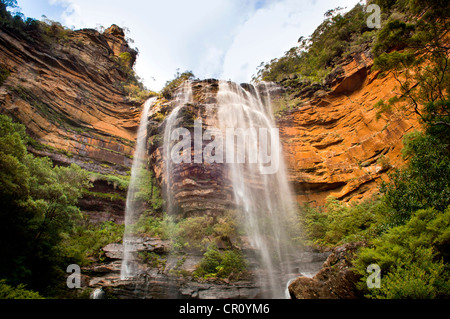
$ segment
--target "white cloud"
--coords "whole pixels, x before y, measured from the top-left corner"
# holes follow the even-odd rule
[[[102,26],[107,27],[114,23],[130,30],[129,37],[135,40],[134,45],[141,51],[136,66],[137,74],[144,79],[147,86],[154,90],[159,90],[167,80],[171,79],[178,68],[182,71],[191,70],[199,78],[220,77],[242,82],[250,80],[260,62],[267,61],[280,56],[294,45],[301,35],[310,35],[317,25],[321,23],[325,11],[334,7],[347,5],[351,7],[356,4],[357,0],[250,0],[126,0],[38,0],[41,2],[64,8],[60,21],[68,27],[82,28]],[[19,4],[25,6],[28,0],[18,0]],[[40,17],[43,12],[34,17]]]
[[[49,0],[55,3],[64,4],[67,8],[62,17],[63,23],[68,26],[73,26],[77,28],[103,26],[107,27],[113,23],[128,27],[130,31],[128,36],[135,40],[135,46],[139,48],[140,54],[136,67],[138,74],[145,79],[148,86],[153,89],[159,89],[167,80],[172,78],[177,68],[183,70],[192,70],[198,77],[209,76],[217,76],[221,71],[221,65],[214,59],[223,55],[224,47],[232,43],[234,30],[240,25],[251,11],[253,1],[199,0],[183,1],[178,0],[148,1],[130,0],[126,1],[74,0]],[[152,77],[156,78],[155,82],[151,81]]]
[[[263,62],[267,62],[282,55],[291,48],[297,45],[297,41],[300,36],[309,36],[324,19],[324,14],[327,10],[339,6],[351,8],[359,2],[358,0],[328,0],[322,1],[304,0],[283,0],[262,8],[259,10],[241,26],[240,31],[235,38],[233,43],[229,49],[224,60],[224,70],[222,77],[226,79],[231,79],[238,82],[247,82],[251,80],[252,75],[256,75],[257,67]]]

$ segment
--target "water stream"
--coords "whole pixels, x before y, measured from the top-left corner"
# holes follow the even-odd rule
[[[139,181],[140,175],[146,168],[147,150],[146,146],[147,138],[147,131],[149,111],[157,99],[156,97],[150,99],[145,102],[140,121],[140,123],[137,135],[136,147],[133,159],[133,163],[131,173],[131,177],[126,201],[125,220],[125,229],[123,241],[124,249],[121,270],[121,279],[123,280],[134,277],[137,274],[138,266],[135,262],[133,256],[132,249],[135,238],[130,228],[132,224],[136,222],[140,214],[139,205],[138,201],[135,200],[136,195],[139,190],[137,186]]]
[[[241,86],[231,82],[220,82],[218,97],[218,120],[222,130],[231,129],[242,129],[246,133],[247,143],[240,144],[236,141],[243,136],[231,139],[227,137],[227,149],[234,148],[237,154],[246,153],[246,161],[243,163],[236,160],[227,163],[231,178],[235,200],[244,218],[243,226],[250,242],[251,247],[255,250],[260,262],[256,271],[259,275],[260,283],[268,298],[285,298],[286,283],[291,272],[290,260],[295,255],[289,235],[291,227],[295,225],[295,211],[294,198],[288,182],[278,133],[272,113],[270,91],[270,84],[263,83],[257,87],[248,84],[245,89]],[[261,148],[265,136],[261,136],[262,132],[267,132],[268,145],[267,149]],[[271,163],[264,164],[263,158],[267,154],[271,155]],[[249,160],[253,154],[258,154],[258,161],[252,164]],[[267,170],[268,164],[274,165],[271,170]]]
[[[165,196],[166,210],[169,215],[173,215],[173,194],[171,190],[173,181],[173,163],[171,159],[171,135],[176,125],[178,118],[179,111],[188,103],[193,102],[192,83],[189,81],[185,81],[180,88],[176,91],[173,103],[173,110],[165,120],[164,139],[163,151],[164,157],[164,175],[166,179],[164,192]]]
[[[216,130],[226,136],[224,140],[225,161],[227,178],[230,182],[235,204],[248,246],[247,248],[258,261],[253,270],[259,282],[263,296],[267,298],[286,298],[286,284],[293,278],[291,262],[296,256],[291,240],[296,223],[296,208],[294,197],[289,185],[278,132],[272,113],[270,90],[272,84],[264,83],[257,86],[249,85],[242,86],[231,82],[220,81],[215,110],[206,115],[208,123],[214,123],[218,126]],[[193,102],[192,82],[186,81],[177,92],[172,102],[172,110],[165,120],[163,153],[165,186],[165,198],[167,214],[172,214],[176,204],[172,186],[176,168],[171,156],[172,134],[182,121],[182,109]],[[139,210],[134,199],[140,172],[145,168],[147,123],[149,110],[155,99],[146,102],[140,124],[127,201],[125,222],[127,227],[134,223],[139,216]],[[122,280],[138,275],[138,265],[133,261],[132,246],[136,238],[126,229],[124,239],[124,255],[121,272]],[[228,134],[229,130],[235,135]]]

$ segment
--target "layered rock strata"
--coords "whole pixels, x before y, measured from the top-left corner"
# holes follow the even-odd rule
[[[289,177],[296,190],[298,202],[302,204],[323,205],[329,195],[344,201],[350,201],[367,199],[377,193],[380,181],[386,178],[390,169],[402,166],[405,162],[401,155],[403,146],[402,139],[406,134],[420,128],[417,118],[412,112],[408,112],[406,102],[399,102],[392,108],[397,112],[389,111],[380,115],[376,105],[379,100],[387,101],[391,98],[399,95],[396,80],[391,76],[383,76],[378,72],[372,71],[373,60],[370,53],[363,52],[336,68],[328,78],[326,85],[307,90],[295,98],[293,107],[279,114],[278,121],[285,155],[288,165]]]
[[[164,134],[167,123],[166,119],[176,105],[176,100],[166,101],[160,100],[151,111],[148,131],[150,136],[148,143],[150,161],[149,165],[153,170],[165,193],[165,198],[172,197],[174,204],[174,210],[179,212],[181,216],[188,217],[194,215],[201,215],[222,216],[226,210],[234,208],[233,193],[226,164],[216,163],[209,164],[204,162],[200,163],[181,163],[173,166],[171,171],[167,173],[164,168],[167,163],[164,154]],[[214,115],[217,110],[217,104],[218,80],[205,80],[203,81],[193,81],[192,86],[192,101],[184,105],[178,115],[174,128],[187,128],[191,133],[192,159],[195,155],[194,143],[194,121],[202,119],[202,134],[209,128],[218,128]],[[202,149],[209,141],[202,141]],[[168,184],[169,173],[173,181]]]
[[[121,54],[127,53],[129,63],[126,67],[131,68],[137,53],[129,48],[122,29],[114,25],[103,33],[89,29],[68,32],[65,38],[57,40],[52,38],[40,41],[31,41],[23,38],[4,29],[0,29],[0,62],[2,69],[7,70],[8,76],[0,87],[0,112],[8,115],[26,126],[28,132],[36,142],[31,144],[30,151],[39,156],[49,156],[56,164],[65,165],[75,163],[90,171],[103,174],[120,175],[127,175],[131,166],[139,114],[141,106],[127,99],[121,84],[126,81],[128,76],[119,63]],[[85,209],[90,212],[89,202],[95,202],[91,212],[95,220],[122,220],[124,201],[113,201],[88,197],[83,201]],[[94,183],[93,193],[102,188],[105,193],[116,193],[113,189],[106,190],[98,183]],[[112,212],[102,217],[96,211],[103,211],[104,206]]]

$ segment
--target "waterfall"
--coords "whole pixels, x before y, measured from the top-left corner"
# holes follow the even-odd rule
[[[246,159],[245,164],[236,160],[227,163],[236,203],[244,218],[244,227],[252,248],[255,250],[260,262],[257,270],[262,288],[270,298],[285,298],[285,287],[290,271],[289,260],[293,253],[291,242],[289,235],[289,229],[295,225],[295,208],[293,196],[287,178],[286,168],[283,159],[278,135],[270,136],[270,144],[266,151],[280,157],[277,170],[271,174],[263,174],[261,161],[254,163],[247,161],[255,154],[259,154],[259,159],[266,154],[261,154],[261,139],[255,134],[265,128],[267,132],[273,132],[276,128],[270,104],[270,84],[262,83],[258,88],[252,85],[245,85],[246,89],[239,85],[229,82],[223,82],[219,83],[218,104],[218,121],[222,130],[229,129],[241,129],[241,132],[246,132],[247,143],[236,144],[235,138],[227,138],[227,150],[234,149],[236,154],[246,153]]]
[[[171,215],[173,214],[173,194],[172,190],[173,178],[173,164],[170,153],[171,149],[171,143],[170,143],[172,131],[173,131],[176,125],[178,117],[179,111],[188,103],[192,103],[193,100],[192,85],[191,81],[187,80],[182,84],[180,88],[176,91],[173,103],[174,107],[172,111],[165,121],[164,140],[163,150],[164,156],[164,175],[166,179],[165,186],[165,195],[166,209],[168,214]]]
[[[279,132],[274,122],[270,93],[273,88],[270,83],[262,83],[258,86],[237,84],[223,81],[211,84],[208,92],[202,91],[202,84],[185,81],[165,107],[171,110],[160,127],[164,138],[161,150],[162,181],[166,212],[172,216],[185,218],[183,206],[179,204],[180,191],[186,191],[183,182],[189,175],[192,165],[204,172],[215,173],[207,176],[215,176],[217,185],[223,185],[223,199],[227,208],[235,210],[241,227],[244,231],[242,251],[248,254],[251,270],[258,282],[262,296],[269,298],[286,298],[286,284],[294,277],[290,262],[293,258],[297,259],[291,240],[296,226],[296,204],[288,181],[279,138]],[[139,175],[146,167],[146,140],[149,111],[156,99],[151,99],[145,104],[139,128],[126,207],[124,251],[121,273],[122,280],[138,276],[139,264],[135,255],[136,245],[139,239],[132,233],[133,227],[140,215],[142,206],[135,198],[139,188]],[[224,153],[215,148],[214,156],[206,150],[212,145],[205,145],[204,141],[197,141],[198,134],[207,141],[210,133],[216,131],[214,140],[216,144],[222,142]],[[199,146],[203,146],[203,163],[196,161],[177,165],[174,156],[183,155],[196,158]],[[180,151],[177,147],[185,138],[179,132],[185,132],[187,143],[192,148]],[[213,208],[207,214],[222,214],[224,208]],[[205,133],[196,126],[205,122],[208,128]],[[203,187],[191,182],[195,193],[195,187]],[[220,159],[222,154],[223,161],[209,161],[213,159]],[[216,187],[216,191],[220,193],[222,189]],[[192,141],[192,130],[195,136]],[[188,127],[183,129],[182,123]]]
[[[146,167],[147,150],[146,146],[147,138],[147,131],[149,111],[157,99],[156,97],[150,99],[145,102],[137,135],[136,149],[134,153],[133,162],[131,173],[131,177],[126,201],[125,220],[125,229],[123,241],[124,250],[121,271],[121,279],[123,280],[134,277],[137,273],[138,268],[133,258],[133,244],[135,240],[131,230],[131,225],[135,223],[139,217],[140,213],[138,202],[134,199],[138,190],[138,182],[142,172]]]
[[[230,82],[220,81],[215,105],[210,104],[202,115],[210,130],[220,133],[215,135],[215,141],[222,144],[225,151],[226,162],[214,162],[225,166],[223,178],[230,187],[236,209],[250,247],[245,249],[251,254],[252,260],[258,260],[258,264],[252,270],[257,275],[263,296],[270,298],[286,298],[286,283],[293,278],[290,260],[295,256],[291,239],[296,223],[296,204],[288,182],[279,137],[279,133],[274,121],[270,95],[271,83],[262,83],[256,87],[252,85],[239,85]],[[173,134],[186,119],[183,111],[190,103],[195,108],[191,82],[186,81],[178,91],[173,101],[172,110],[165,120],[163,152],[164,161],[165,195],[167,213],[173,215],[177,213],[175,209],[177,197],[175,183],[184,177],[176,175],[184,172],[176,167],[173,161],[171,149],[179,137],[179,133]],[[212,159],[202,158],[206,169],[213,169],[204,162]],[[221,151],[213,156],[220,159]],[[188,146],[192,142],[191,137],[188,137]],[[186,134],[190,135],[191,131],[185,130]],[[185,113],[190,114],[192,108]],[[204,145],[202,141],[196,145]],[[210,125],[217,125],[213,129]],[[196,136],[194,127],[194,141]],[[194,145],[194,155],[196,150]]]

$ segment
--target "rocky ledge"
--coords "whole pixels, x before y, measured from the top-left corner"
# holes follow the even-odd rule
[[[131,248],[134,258],[139,259],[137,275],[132,278],[122,280],[120,274],[123,255],[123,245],[119,243],[111,244],[103,248],[105,255],[105,262],[83,268],[85,286],[90,288],[103,290],[105,298],[132,299],[172,299],[176,298],[199,299],[249,299],[258,298],[261,292],[259,287],[251,277],[242,280],[234,281],[226,279],[217,279],[197,280],[192,277],[192,273],[203,256],[195,253],[183,254],[171,254],[170,249],[170,242],[157,238],[139,238],[134,241]]]
[[[244,277],[235,280],[232,276],[225,279],[212,278],[206,279],[194,278],[192,274],[204,256],[200,253],[193,251],[178,253],[172,253],[170,242],[156,238],[141,237],[136,239],[131,245],[132,256],[137,260],[138,269],[136,276],[125,280],[121,278],[121,270],[123,255],[123,243],[113,243],[103,248],[104,256],[104,261],[82,269],[84,287],[103,292],[99,296],[106,298],[129,299],[246,299],[264,298],[264,293],[255,275],[258,270],[254,268]],[[319,271],[329,254],[315,251],[306,251],[299,254],[295,266],[294,273],[291,278],[295,278],[301,274],[308,277],[312,277]],[[249,265],[255,265],[256,261],[251,251],[246,251]],[[286,298],[290,298],[287,288],[288,280],[286,280]]]
[[[363,244],[361,243],[351,243],[334,249],[324,264],[322,268],[314,277],[310,278],[303,276],[293,281],[289,286],[289,293],[292,299],[358,299],[363,297],[360,292],[356,289],[356,284],[360,277],[351,270],[352,266],[351,261],[357,251]]]

